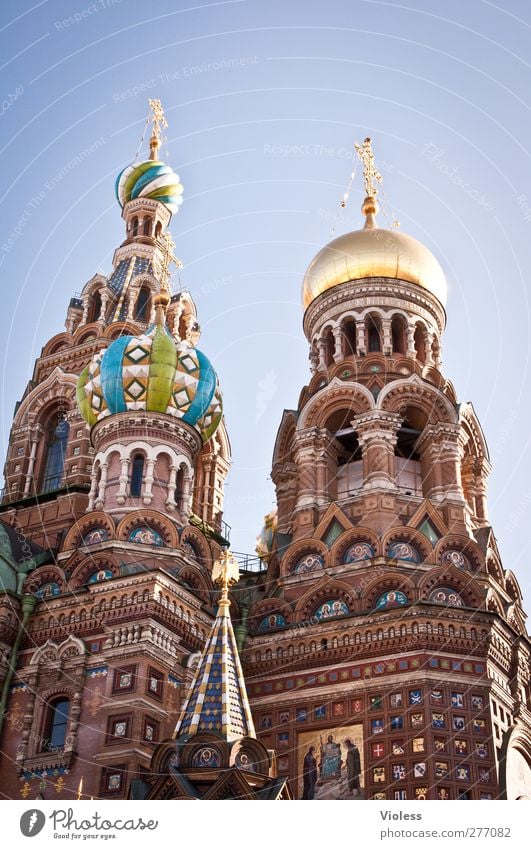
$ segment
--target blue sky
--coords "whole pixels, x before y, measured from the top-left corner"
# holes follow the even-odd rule
[[[472,400],[484,428],[494,465],[490,488],[490,513],[506,568],[514,569],[528,598],[531,591],[527,554],[531,502],[529,388],[531,188],[529,184],[529,7],[523,2],[383,2],[378,0],[183,2],[161,0],[155,6],[134,0],[4,2],[2,6],[1,213],[0,260],[2,288],[1,332],[2,450],[4,454],[13,410],[43,343],[62,328],[69,298],[97,271],[110,272],[113,249],[123,240],[122,220],[112,192],[115,174],[136,155],[150,96],[162,99],[170,125],[162,155],[181,174],[186,200],[170,226],[184,267],[180,282],[196,299],[203,332],[201,346],[219,371],[234,458],[225,509],[235,550],[252,551],[263,514],[271,508],[274,492],[269,476],[273,444],[283,407],[293,407],[309,375],[300,301],[301,278],[314,253],[328,241],[352,167],[352,142],[371,134],[384,178],[385,199],[406,232],[425,242],[441,261],[449,280],[448,325],[444,339],[443,366],[462,400]],[[336,234],[359,227],[362,187],[359,174]]]

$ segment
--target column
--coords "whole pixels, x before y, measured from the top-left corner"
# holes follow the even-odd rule
[[[100,293],[101,301],[101,305],[99,314],[98,319],[97,317],[98,322],[104,322],[106,313],[108,300],[109,296],[107,290],[101,290]]]
[[[433,354],[432,349],[433,339],[434,335],[432,330],[427,330],[425,334],[426,356],[426,366],[430,366],[433,365]]]
[[[296,435],[294,443],[294,455],[298,470],[298,488],[296,508],[307,506],[314,506],[316,500],[317,478],[317,469],[315,440],[317,433],[317,429],[312,428],[308,431],[302,432]]]
[[[124,504],[127,497],[127,490],[129,479],[129,473],[130,457],[121,458],[121,472],[119,478],[119,488],[116,497],[117,504]]]
[[[166,507],[170,510],[174,510],[176,505],[175,500],[176,481],[177,475],[177,467],[174,465],[170,465],[170,475],[168,483],[167,492]]]
[[[334,362],[338,363],[344,358],[343,351],[343,334],[340,326],[333,328],[334,343]]]
[[[108,462],[101,463],[101,475],[100,479],[97,499],[95,505],[97,509],[102,509],[104,504],[106,487],[107,482],[108,468]]]
[[[316,373],[318,368],[318,355],[316,351],[312,348],[310,351],[309,355],[310,367],[310,371],[312,375]]]
[[[94,461],[92,468],[91,477],[91,487],[89,492],[88,501],[88,506],[86,512],[90,512],[94,509],[94,505],[97,491],[98,487],[97,476],[97,471],[96,466]]]
[[[356,321],[357,352],[361,356],[366,355],[365,323],[365,320]]]
[[[391,319],[383,318],[382,321],[383,348],[383,354],[392,354],[392,344],[391,323]]]
[[[191,493],[192,477],[192,473],[187,470],[185,473],[183,481],[183,490],[181,498],[181,512],[187,517],[189,516],[191,509]]]
[[[146,471],[144,480],[144,484],[142,496],[142,500],[145,505],[149,505],[151,502],[153,497],[152,492],[152,488],[154,480],[154,472],[155,460],[152,458],[147,458]]]
[[[83,325],[87,323],[89,309],[90,299],[88,295],[84,295],[82,298],[83,306],[83,311],[82,318],[80,324]]]
[[[326,371],[326,343],[324,339],[319,339],[317,343],[318,357],[318,371]]]
[[[379,488],[391,490],[396,490],[394,451],[401,419],[398,414],[375,411],[355,417],[352,424],[357,432],[359,441],[362,451],[363,466],[364,490]]]
[[[414,337],[415,331],[415,325],[408,324],[407,329],[407,346],[406,355],[411,358],[416,358],[416,353]]]
[[[31,443],[31,447],[29,460],[27,473],[26,473],[23,497],[25,497],[29,494],[33,477],[36,456],[39,440],[39,436],[33,436]]]

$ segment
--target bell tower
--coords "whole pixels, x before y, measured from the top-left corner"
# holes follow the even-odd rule
[[[514,669],[528,669],[530,653],[520,590],[512,572],[503,568],[487,514],[487,482],[490,466],[487,444],[471,403],[458,403],[452,383],[442,372],[442,337],[446,321],[446,282],[441,266],[426,246],[395,228],[381,228],[377,222],[380,181],[369,138],[356,147],[364,172],[363,228],[334,239],[314,257],[303,279],[304,332],[308,340],[311,377],[296,408],[284,411],[274,448],[272,474],[277,496],[277,513],[268,517],[259,550],[267,566],[267,581],[256,587],[249,611],[244,666],[257,727],[265,743],[277,734],[286,750],[278,764],[291,775],[298,798],[356,798],[360,782],[365,799],[492,799],[514,794],[518,782],[531,791],[530,683],[514,688]],[[521,776],[506,777],[505,747],[516,748],[527,765]],[[361,755],[356,757],[347,758],[354,744]]]

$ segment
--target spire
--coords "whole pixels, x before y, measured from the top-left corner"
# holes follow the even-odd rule
[[[175,737],[188,736],[202,732],[215,732],[228,741],[256,736],[229,611],[230,603],[228,596],[229,587],[238,581],[239,571],[237,562],[229,550],[224,550],[219,560],[215,562],[212,574],[213,582],[221,587],[218,612],[176,727]]]
[[[376,199],[378,192],[377,185],[382,182],[382,176],[376,168],[371,137],[366,137],[362,144],[355,142],[355,148],[359,158],[362,162],[364,174],[364,184],[366,196],[362,206],[362,211],[366,218],[364,229],[372,229],[376,227],[375,217],[378,211],[378,205]]]
[[[162,136],[162,130],[168,126],[160,99],[149,99],[149,104],[151,111],[150,119],[153,125],[152,135],[150,139],[150,160],[158,160],[158,152],[161,144]]]

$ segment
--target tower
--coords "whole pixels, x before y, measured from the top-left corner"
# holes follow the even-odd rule
[[[268,517],[259,548],[268,570],[250,586],[244,664],[255,721],[262,741],[278,749],[280,772],[289,775],[298,798],[357,798],[357,769],[366,799],[489,799],[531,797],[530,648],[520,590],[512,571],[503,568],[487,512],[487,482],[490,466],[487,445],[472,404],[458,403],[452,383],[443,375],[441,353],[445,323],[446,281],[439,263],[425,246],[400,231],[377,226],[379,176],[369,139],[356,147],[365,171],[364,227],[335,239],[316,254],[303,280],[304,331],[310,347],[310,382],[302,390],[297,408],[284,411],[274,449],[272,471],[278,509]],[[351,746],[358,747],[360,765],[348,767]]]
[[[155,746],[173,732],[181,703],[213,621],[217,593],[211,577],[212,566],[227,543],[228,527],[223,521],[223,488],[230,462],[230,447],[223,419],[222,399],[215,369],[197,345],[200,335],[195,305],[189,292],[171,293],[171,264],[179,264],[168,227],[183,198],[179,176],[158,157],[165,121],[159,101],[151,101],[152,132],[149,156],[122,169],[115,186],[125,225],[125,239],[115,252],[110,275],[96,274],[69,303],[64,331],[45,344],[15,415],[5,469],[6,485],[0,508],[0,683],[2,687],[0,791],[8,797],[69,799],[78,795],[117,799],[126,796],[130,782],[148,771]]]
[[[173,738],[161,743],[153,754],[151,772],[131,785],[131,797],[138,799],[218,799],[287,800],[292,798],[286,778],[277,776],[275,752],[266,749],[256,736],[230,615],[229,589],[239,578],[239,565],[227,549],[213,567],[212,580],[221,587],[217,614],[182,709]]]

